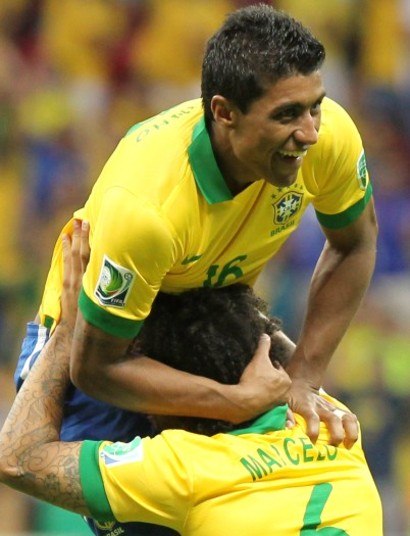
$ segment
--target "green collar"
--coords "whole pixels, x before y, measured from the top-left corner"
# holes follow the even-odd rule
[[[264,434],[268,432],[281,430],[285,429],[287,415],[288,405],[286,404],[274,408],[263,414],[254,420],[250,425],[245,428],[232,430],[233,431],[227,432],[232,435],[255,434]]]
[[[195,126],[193,132],[192,140],[188,150],[189,158],[193,173],[198,186],[206,200],[210,204],[231,200],[233,198],[231,192],[227,186],[215,159],[211,143],[208,132],[206,128],[204,117],[202,117]]]

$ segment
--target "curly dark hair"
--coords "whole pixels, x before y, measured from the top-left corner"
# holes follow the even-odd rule
[[[266,304],[246,285],[236,284],[216,289],[208,288],[195,289],[178,295],[159,293],[155,300],[150,314],[144,323],[138,339],[139,348],[143,353],[172,367],[190,373],[207,377],[224,384],[236,384],[255,352],[261,335],[266,332],[272,339],[270,354],[273,361],[283,362],[288,354],[289,349],[274,336],[281,326],[278,319],[269,317]],[[185,417],[179,419],[184,429],[208,435],[231,430],[235,426],[225,421],[200,418]]]
[[[223,25],[208,41],[202,65],[202,98],[207,124],[213,120],[210,104],[213,95],[221,95],[233,102],[243,113],[247,112],[251,103],[262,96],[267,86],[274,83],[283,77],[297,74],[308,75],[319,69],[325,58],[325,50],[322,44],[299,22],[288,15],[265,4],[259,4],[240,9],[230,14]]]

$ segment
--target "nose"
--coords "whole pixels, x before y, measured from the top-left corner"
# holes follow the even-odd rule
[[[301,145],[306,145],[308,146],[316,144],[318,140],[318,134],[320,123],[320,118],[316,115],[312,115],[310,112],[306,112],[302,117],[297,129],[294,132],[294,137],[297,143]]]

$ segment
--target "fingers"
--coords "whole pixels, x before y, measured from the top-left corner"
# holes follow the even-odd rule
[[[63,273],[63,285],[66,287],[77,287],[81,285],[82,276],[85,271],[90,256],[89,237],[89,226],[88,222],[78,220],[74,220],[72,235],[66,234],[62,236]]]
[[[270,348],[271,340],[269,336],[265,333],[261,335],[256,352],[258,354],[260,353],[268,356],[269,348]]]
[[[68,234],[64,234],[62,237],[62,244],[63,266],[63,285],[66,286],[69,282],[71,278],[71,240]]]
[[[240,422],[261,414],[275,406],[280,405],[288,401],[291,382],[289,375],[282,367],[278,368],[274,367],[269,357],[270,339],[269,335],[263,334],[260,339],[258,346],[251,360],[243,372],[235,391],[235,405],[242,411],[231,418],[232,422]]]
[[[316,411],[306,412],[303,416],[306,422],[306,432],[313,444],[317,441],[320,431],[320,422],[323,421],[328,431],[329,437],[328,443],[334,446],[338,446],[345,438],[345,430],[341,418],[334,414],[335,413],[331,410],[321,408]]]
[[[71,240],[71,253],[72,257],[79,257],[81,244],[81,220],[79,220],[75,219],[73,223],[73,230]]]
[[[269,351],[271,343],[271,339],[269,335],[263,334],[260,338],[258,346],[253,359],[251,362],[260,375],[264,374],[267,380],[270,378],[272,383],[272,396],[276,390],[276,392],[283,402],[286,402],[288,398],[284,395],[289,390],[291,383],[290,377],[282,366],[277,362],[273,364],[269,355]]]
[[[72,267],[71,269],[72,277],[76,280],[84,274],[88,263],[90,254],[89,239],[89,222],[75,219],[73,225],[73,231],[71,241],[71,251]]]
[[[288,407],[286,418],[286,423],[285,427],[289,429],[294,427],[296,423],[294,415],[291,409],[289,408]]]
[[[306,424],[306,432],[312,443],[315,444],[318,438],[320,430],[320,419],[317,413],[313,411],[302,416],[305,418]]]
[[[358,439],[359,435],[359,425],[357,417],[355,414],[348,412],[344,412],[338,409],[334,411],[335,415],[338,411],[340,415],[338,415],[342,422],[344,430],[344,436],[343,443],[346,448],[350,449]]]
[[[78,303],[78,297],[82,283],[82,279],[88,260],[90,252],[89,243],[89,223],[74,219],[71,237],[67,234],[62,236],[63,272],[63,287],[61,297],[61,315],[60,322],[73,328],[76,319]]]
[[[321,418],[326,425],[329,433],[329,444],[334,446],[338,446],[344,439],[345,434],[344,429],[341,418],[332,410],[322,410],[320,413]]]
[[[352,447],[359,437],[359,427],[357,417],[348,411],[343,410],[321,396],[303,381],[294,380],[292,386],[290,398],[290,403],[292,410],[299,414],[304,418],[306,425],[306,432],[312,443],[316,442],[320,432],[320,425],[321,421],[325,424],[329,435],[328,443],[334,446],[339,446],[342,442],[348,450]]]
[[[82,272],[84,273],[86,269],[89,260],[90,254],[89,237],[90,227],[88,221],[82,221],[81,230],[81,240],[80,249],[82,268]]]
[[[254,360],[258,360],[258,364],[262,364],[264,361],[266,366],[273,367],[269,356],[269,352],[271,341],[270,337],[266,334],[262,334],[259,340],[258,346],[255,353]]]
[[[257,348],[254,355],[249,363],[245,369],[245,373],[242,377],[247,376],[250,374],[260,376],[268,375],[272,373],[272,369],[274,369],[269,356],[269,350],[271,341],[269,336],[267,334],[263,334],[260,338]]]
[[[320,417],[326,425],[329,433],[329,444],[337,446],[343,443],[346,448],[350,449],[358,439],[359,431],[358,419],[354,414],[333,406],[325,409],[323,407],[319,412]]]

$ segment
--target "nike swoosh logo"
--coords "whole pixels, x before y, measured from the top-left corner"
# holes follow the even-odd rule
[[[202,254],[198,255],[194,255],[190,257],[188,255],[181,263],[182,265],[186,265],[194,262],[198,260],[202,257]]]

